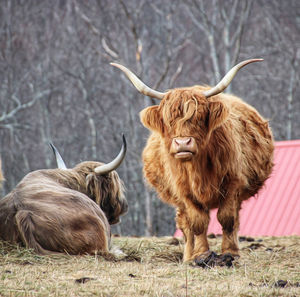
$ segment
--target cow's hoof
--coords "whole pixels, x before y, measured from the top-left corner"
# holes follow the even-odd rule
[[[233,261],[235,260],[235,256],[230,253],[224,253],[226,254],[222,254],[217,257],[217,261],[216,265],[218,266],[222,266],[231,267],[233,266]]]
[[[204,268],[208,268],[213,267],[216,265],[216,261],[218,257],[218,256],[215,252],[211,251],[208,251],[200,255],[195,257],[194,261],[195,265]]]
[[[194,258],[194,265],[198,267],[207,268],[209,268],[217,266],[224,267],[224,266],[228,267],[232,267],[233,265],[233,261],[239,257],[240,256],[236,256],[229,253],[218,255],[214,252],[209,251]]]

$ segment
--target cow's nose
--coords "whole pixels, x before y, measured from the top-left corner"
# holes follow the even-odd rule
[[[177,138],[173,138],[172,143],[170,148],[170,152],[172,155],[173,153],[175,158],[180,159],[188,160],[189,158],[190,160],[194,153],[195,154],[197,150],[196,143],[195,139],[192,137],[175,137]]]
[[[175,138],[174,140],[176,144],[176,145],[181,146],[189,146],[191,143],[191,137],[185,137],[183,138]]]

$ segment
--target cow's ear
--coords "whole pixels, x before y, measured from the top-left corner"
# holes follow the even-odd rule
[[[156,106],[151,106],[144,109],[140,112],[140,118],[143,125],[150,130],[155,131],[162,133],[163,133],[163,123],[160,114],[158,110],[159,105],[154,105]]]
[[[212,132],[214,130],[220,126],[227,120],[229,113],[228,107],[223,103],[219,101],[215,101],[217,102],[209,102],[208,105],[208,111],[206,120],[206,124],[208,128],[208,131]]]
[[[102,196],[98,194],[102,193],[101,189],[101,185],[100,183],[102,179],[98,179],[97,174],[93,172],[93,173],[88,174],[86,177],[86,187],[88,194],[89,197],[99,205],[100,205]]]

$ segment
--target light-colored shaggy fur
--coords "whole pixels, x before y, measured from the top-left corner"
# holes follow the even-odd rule
[[[148,181],[157,191],[163,201],[176,207],[177,211],[176,221],[178,227],[183,231],[186,242],[184,254],[184,260],[189,260],[207,252],[209,248],[206,235],[209,222],[209,209],[218,208],[217,217],[223,228],[223,235],[222,252],[238,255],[238,244],[237,235],[239,227],[239,212],[242,201],[246,200],[257,193],[271,173],[273,165],[273,137],[267,121],[261,117],[255,109],[237,97],[221,93],[207,99],[201,92],[210,88],[199,86],[194,87],[174,89],[169,91],[164,97],[159,105],[149,107],[143,110],[140,115],[143,125],[152,131],[143,153],[144,173]],[[187,161],[174,158],[170,150],[172,141],[175,137],[188,137],[195,138],[197,149],[191,160]]]
[[[72,169],[63,170],[59,169],[41,170],[33,171],[25,176],[13,191],[0,200],[0,239],[15,243],[23,243],[26,247],[34,249],[37,253],[44,254],[63,252],[70,254],[93,254],[99,252],[108,252],[110,244],[110,225],[119,222],[119,216],[127,211],[128,205],[123,193],[123,185],[117,173],[113,171],[105,175],[97,175],[93,169],[102,164],[98,162],[82,162]]]

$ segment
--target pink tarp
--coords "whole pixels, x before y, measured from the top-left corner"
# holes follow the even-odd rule
[[[274,159],[275,166],[272,174],[265,184],[264,188],[256,195],[243,203],[240,213],[240,226],[239,235],[260,236],[273,236],[296,235],[300,235],[300,140],[295,140],[291,141],[284,141],[276,143]],[[212,210],[210,214],[211,218],[207,233],[222,234],[222,229],[216,217],[216,210]],[[181,230],[177,230],[173,236],[182,236]]]

